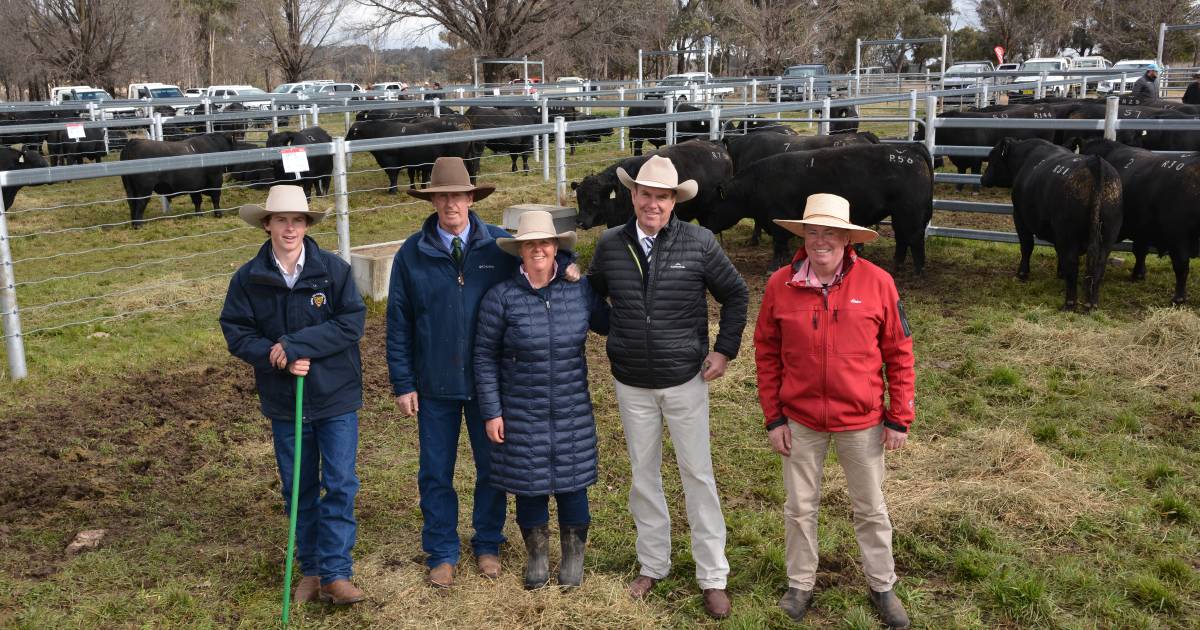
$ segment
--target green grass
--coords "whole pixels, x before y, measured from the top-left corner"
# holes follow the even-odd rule
[[[1052,251],[1037,249],[1029,283],[1015,281],[1016,246],[933,238],[925,278],[895,273],[916,341],[918,416],[908,447],[890,456],[886,495],[894,524],[899,593],[919,628],[1149,627],[1186,628],[1200,626],[1200,536],[1196,528],[1200,489],[1200,320],[1193,306],[1164,309],[1174,280],[1166,261],[1151,257],[1146,283],[1125,280],[1128,261],[1107,276],[1099,313],[1063,313]],[[154,307],[145,315],[34,333],[26,338],[31,378],[0,386],[0,587],[0,627],[265,627],[275,624],[286,532],[268,427],[258,415],[248,368],[229,358],[214,322],[226,279],[187,280],[232,271],[263,238],[250,228],[219,236],[17,265],[19,282],[224,248],[243,249],[110,274],[19,287],[22,307],[104,292],[134,290],[126,296],[27,313],[26,330]],[[465,559],[460,587],[446,597],[421,586],[415,422],[399,417],[387,392],[382,304],[371,304],[364,354],[365,394],[359,456],[357,578],[372,600],[349,611],[310,606],[296,609],[297,628],[393,627],[789,627],[775,603],[787,588],[779,463],[767,448],[756,398],[750,327],[741,354],[711,392],[714,467],[728,526],[734,617],[720,625],[706,620],[693,578],[682,493],[668,444],[664,475],[674,525],[673,571],[645,604],[630,604],[620,590],[636,569],[635,534],[626,506],[628,463],[601,338],[590,340],[591,384],[600,438],[600,480],[591,492],[593,515],[585,588],[573,594],[521,591],[519,534],[510,522],[505,577],[493,585],[471,575]],[[843,477],[830,457],[821,515],[818,590],[806,627],[878,628],[866,596]],[[17,258],[238,228],[236,217],[160,221],[137,233],[122,227],[14,241]],[[357,245],[403,238],[417,227],[429,208],[377,190],[352,194],[351,241]],[[491,222],[512,203],[554,200],[541,175],[507,175],[507,159],[487,159],[487,177],[501,189],[477,208]],[[65,211],[13,215],[13,233],[126,220],[124,206],[93,204]],[[120,197],[120,183],[104,180],[21,190],[16,209]],[[753,323],[770,248],[748,247],[749,224],[722,235],[723,244],[751,286]],[[611,144],[585,146],[570,164],[571,180],[601,168],[617,157]],[[78,531],[97,527],[111,532],[101,549],[68,559],[61,551]],[[455,485],[469,506],[470,455],[464,444]],[[890,270],[891,239],[885,238],[864,253]],[[935,222],[987,220],[1011,230],[1009,218],[938,214]],[[381,172],[351,174],[353,190],[381,187]],[[232,190],[223,206],[262,199],[262,192]],[[580,235],[585,260],[599,230]],[[354,171],[374,168],[366,155],[354,158]],[[469,535],[469,510],[462,511],[460,532]],[[1004,191],[984,191],[982,199],[1001,199]],[[178,279],[179,287],[142,288]]]

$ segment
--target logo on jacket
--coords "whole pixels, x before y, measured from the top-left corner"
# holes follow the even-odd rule
[[[686,269],[686,266],[681,263],[677,262],[672,264],[668,267],[671,269]]]
[[[496,268],[492,265],[488,264],[482,264],[477,268],[482,269],[492,269]]]
[[[327,300],[326,296],[323,292],[319,292],[312,295],[310,301],[313,306],[317,308],[321,308],[325,304]]]
[[[854,298],[853,297],[850,301],[851,304],[862,304],[862,301],[858,299]]]

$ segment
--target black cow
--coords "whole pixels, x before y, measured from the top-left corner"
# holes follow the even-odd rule
[[[0,171],[11,171],[35,168],[46,168],[50,166],[44,157],[37,150],[27,147],[23,147],[19,150],[7,147],[0,147]],[[0,193],[5,210],[11,209],[17,193],[23,186],[6,186]]]
[[[695,179],[698,185],[697,196],[677,205],[675,211],[682,220],[692,220],[704,216],[715,199],[715,186],[733,174],[733,165],[723,145],[702,140],[692,140],[687,142],[668,146],[645,155],[630,157],[610,166],[600,173],[587,176],[580,182],[571,182],[571,188],[575,190],[579,208],[578,223],[583,230],[602,223],[612,227],[625,224],[634,215],[631,192],[618,181],[616,167],[623,167],[632,177],[653,154],[669,158],[675,166],[680,180]]]
[[[1131,131],[1126,133],[1133,134],[1137,139],[1132,145],[1155,151],[1200,151],[1200,131],[1179,129],[1152,129],[1144,131]],[[1196,116],[1173,110],[1164,110],[1150,114],[1150,118],[1156,120],[1197,120]],[[1117,140],[1121,140],[1124,134],[1118,134]]]
[[[983,186],[1006,186],[1012,188],[1013,219],[1020,244],[1021,258],[1017,273],[1018,279],[1027,280],[1036,237],[1054,244],[1058,261],[1058,275],[1066,280],[1065,310],[1076,309],[1079,259],[1086,251],[1085,278],[1085,295],[1089,309],[1098,306],[1100,287],[1109,253],[1119,237],[1122,220],[1122,189],[1120,176],[1108,162],[1096,155],[1079,155],[1061,146],[1039,139],[1019,140],[1003,139],[991,150],[982,180]]]
[[[77,111],[63,110],[37,111],[38,110],[24,111],[17,110],[0,114],[0,146],[23,145],[23,149],[36,149],[40,151],[41,144],[46,141],[49,132],[44,131],[34,132],[4,132],[4,127],[19,125],[31,125],[53,123],[66,120],[81,120],[81,113]]]
[[[732,120],[727,122],[724,127],[724,135],[745,135],[757,133],[775,133],[793,135],[798,135],[797,131],[791,127],[776,120],[770,119],[762,119],[752,115],[750,120]]]
[[[873,132],[854,132],[834,135],[796,136],[777,133],[752,133],[741,136],[726,136],[723,141],[729,152],[736,172],[740,172],[742,168],[760,159],[783,152],[812,150],[836,146],[846,146],[856,144],[879,144],[879,139]]]
[[[438,145],[429,145],[375,150],[370,152],[389,179],[389,193],[397,194],[397,179],[402,168],[407,170],[410,186],[415,186],[418,181],[425,183],[429,181],[433,165],[438,157],[459,157],[464,159],[472,179],[478,174],[473,142],[449,142]],[[404,123],[388,120],[360,121],[352,125],[345,138],[349,141],[390,137],[402,137],[459,131],[461,127],[452,120],[432,118],[425,121],[413,123]]]
[[[77,140],[71,138],[65,129],[48,132],[47,143],[51,166],[76,164],[83,164],[87,159],[99,163],[108,153],[104,138],[104,130],[100,128],[84,128],[85,137]],[[119,147],[125,144],[125,132],[117,130],[109,130],[110,148],[116,140]]]
[[[1023,139],[1040,138],[1049,141],[1055,140],[1055,131],[1047,129],[989,128],[962,128],[938,127],[935,138],[938,145],[961,146],[992,147],[1003,138]],[[946,111],[938,116],[943,119],[971,119],[1026,118],[1033,119],[1054,118],[1052,110],[1034,105],[1022,104],[984,112],[970,112]],[[985,158],[977,156],[948,156],[958,170],[959,174],[982,174]],[[925,137],[925,126],[918,126],[913,140],[923,141]],[[964,184],[956,184],[956,190],[962,190]]]
[[[574,155],[576,146],[585,143],[602,141],[604,137],[610,136],[614,133],[612,126],[599,129],[591,130],[573,130],[566,132],[565,138],[569,148],[569,154]],[[605,117],[594,115],[587,115],[571,112],[569,120],[574,121],[599,120]]]
[[[209,195],[216,217],[221,217],[220,200],[224,167],[215,166],[172,170],[121,176],[130,209],[132,225],[136,230],[142,226],[145,208],[152,194],[165,195],[169,200],[183,194],[189,195],[194,205],[194,212],[200,215],[203,195]],[[205,134],[178,141],[159,141],[140,139],[130,140],[119,156],[121,161],[228,151],[236,149],[232,138],[221,134]]]
[[[859,128],[859,120],[835,120],[830,122],[829,129],[830,134],[850,133],[857,132]],[[846,106],[831,106],[830,117],[836,119],[848,119],[852,118],[856,119],[860,117],[860,113],[856,106],[852,105]]]
[[[642,155],[643,142],[650,142],[656,149],[666,144],[666,123],[655,125],[644,125],[629,127],[629,134],[634,156]],[[699,120],[695,121],[684,121],[676,123],[676,139],[681,142],[691,138],[702,137],[706,139],[709,135],[709,120]],[[632,107],[627,110],[627,116],[636,116],[662,114],[666,113],[664,109],[649,107]],[[687,104],[682,104],[675,107],[675,112],[688,112],[701,111],[697,107]]]
[[[848,198],[851,209],[851,220],[858,225],[872,225],[891,215],[896,241],[894,268],[899,271],[908,251],[912,248],[914,271],[922,274],[925,261],[924,231],[932,216],[933,169],[929,154],[923,143],[854,145],[778,154],[751,163],[735,176],[718,187],[718,200],[701,224],[716,233],[731,228],[743,218],[749,217],[769,226],[775,241],[772,269],[787,264],[791,257],[789,234],[770,220],[801,218],[807,197],[817,193],[832,193]]]
[[[1121,178],[1123,213],[1120,239],[1131,239],[1136,262],[1132,270],[1132,280],[1144,280],[1146,273],[1145,260],[1150,248],[1154,247],[1160,255],[1170,255],[1176,279],[1173,304],[1181,304],[1186,301],[1189,258],[1200,255],[1200,210],[1195,203],[1200,191],[1200,156],[1164,156],[1104,139],[1090,141],[1083,146],[1081,153],[1101,157],[1114,166]]]
[[[294,174],[284,172],[282,160],[277,160],[231,165],[228,170],[232,179],[250,184],[254,189],[265,189],[276,184],[290,184],[297,183],[304,188],[306,196],[311,197],[313,185],[317,187],[318,194],[328,194],[331,178],[333,157],[329,155],[321,156],[307,156],[309,170],[301,172],[299,178]],[[282,131],[268,136],[266,147],[280,147],[330,143],[332,139],[326,131],[319,127],[311,127],[296,131]],[[238,141],[235,148],[239,150],[260,148],[253,144]]]
[[[464,129],[470,128],[470,124],[467,118],[463,115],[451,110],[442,110],[439,117],[434,117],[428,110],[398,109],[377,109],[375,110],[365,110],[358,113],[355,117],[355,121],[382,120],[388,120],[397,122],[414,123],[425,122],[438,119],[448,121]]]
[[[467,109],[465,113],[472,129],[488,129],[537,124],[541,123],[541,112],[534,107],[503,108],[474,106]],[[517,162],[519,156],[522,161],[522,172],[528,174],[529,170],[528,159],[533,150],[533,135],[489,139],[483,142],[483,146],[498,155],[508,155],[511,160],[511,172],[517,172]],[[478,148],[477,152],[482,155],[483,148]]]

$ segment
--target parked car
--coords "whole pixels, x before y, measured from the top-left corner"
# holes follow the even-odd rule
[[[584,92],[586,80],[581,77],[567,76],[565,77],[557,77],[553,84],[544,84],[540,89],[542,95],[547,96],[564,96],[574,94],[580,94]]]
[[[856,69],[851,69],[847,74],[853,77],[861,75],[863,76],[874,75],[880,75],[885,74],[885,69],[880,66],[869,66],[867,67],[863,67]]]
[[[268,97],[267,92],[249,85],[218,85],[208,87],[206,96],[214,102],[216,111],[223,111],[229,104],[220,102],[235,97],[252,97],[257,96]],[[240,100],[234,102],[240,102],[242,106],[248,109],[268,109],[272,106],[269,97],[264,99],[250,101]]]
[[[1113,79],[1099,82],[1096,89],[1101,94],[1128,94],[1132,89],[1133,84],[1144,74],[1146,68],[1156,65],[1156,59],[1123,59],[1114,64],[1111,69],[1116,73],[1127,73],[1124,79]]]
[[[144,100],[159,99],[183,98],[184,94],[178,86],[156,82],[148,82],[144,83],[132,83],[127,86],[127,98]],[[144,107],[137,108],[137,116],[142,117],[150,117],[153,113],[153,107],[148,105]],[[183,112],[190,106],[185,104],[170,105],[177,115]]]
[[[110,93],[103,89],[84,85],[55,87],[51,91],[51,101],[57,104],[70,103],[77,103],[84,104],[115,100]],[[104,108],[104,114],[109,117],[122,118],[132,118],[137,116],[136,108],[132,107]]]
[[[352,83],[339,83],[331,82],[312,85],[305,88],[303,92],[311,97],[349,97],[353,100],[363,100],[366,98],[361,95],[362,89],[358,84]]]
[[[184,96],[190,98],[199,98],[204,96],[207,92],[207,88],[192,87],[194,88],[188,88],[183,91]]]
[[[800,64],[787,67],[781,77],[786,80],[790,80],[794,82],[783,85],[782,92],[779,98],[784,101],[804,101],[806,94],[806,86],[804,81],[810,77],[814,78],[814,99],[822,99],[830,96],[830,83],[822,79],[829,76],[828,67],[824,64]],[[771,100],[776,100],[776,85],[768,87],[768,95]]]
[[[973,88],[989,82],[989,77],[975,76],[982,73],[989,73],[995,71],[990,61],[979,60],[977,61],[964,61],[955,63],[946,70],[943,79],[943,84],[946,90],[956,89]],[[944,96],[944,102],[953,102],[962,103],[975,101],[975,95]]]
[[[1003,63],[996,66],[994,71],[1001,72],[1014,72],[1019,71],[1021,63]],[[1006,76],[998,76],[996,82],[998,84],[1005,84],[1012,83],[1016,75],[1008,75]]]
[[[643,99],[662,99],[669,95],[677,102],[691,101],[704,102],[723,94],[730,94],[734,91],[733,87],[726,86],[714,88],[700,88],[706,84],[714,81],[711,73],[701,72],[689,72],[669,75],[657,82],[652,91],[643,93]]]
[[[1112,63],[1102,56],[1082,56],[1070,59],[1070,69],[1092,70],[1107,69],[1112,67]]]
[[[1056,57],[1052,58],[1035,58],[1025,61],[1020,68],[1021,74],[1014,79],[1014,83],[1036,82],[1045,71],[1047,81],[1061,80],[1065,78],[1066,73],[1069,69],[1069,61],[1065,58]],[[1048,85],[1044,87],[1046,96],[1064,97],[1068,95],[1068,89],[1066,85],[1059,84],[1052,86]],[[1034,96],[1035,88],[1029,87],[1018,90],[1010,90],[1010,95],[1017,96]]]

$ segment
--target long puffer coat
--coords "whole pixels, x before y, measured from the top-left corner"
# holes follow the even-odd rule
[[[513,277],[491,288],[480,305],[474,349],[475,384],[481,415],[485,420],[500,416],[504,419],[504,443],[491,445],[491,485],[515,495],[534,496],[571,492],[594,484],[597,477],[597,440],[588,384],[585,345],[589,325],[598,332],[607,333],[607,305],[595,295],[587,281],[567,282],[561,276],[566,265],[559,265],[559,274],[544,288],[534,289],[518,268]]]

